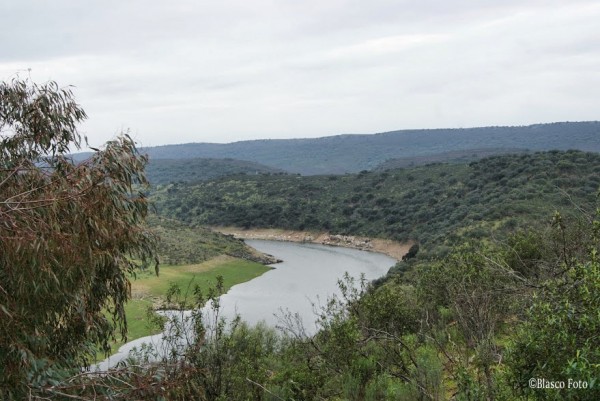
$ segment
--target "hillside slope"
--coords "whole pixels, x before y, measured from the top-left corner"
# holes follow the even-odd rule
[[[510,229],[520,225],[527,225],[531,220],[544,221],[556,210],[567,206],[572,209],[573,203],[586,208],[594,204],[600,183],[600,155],[595,153],[550,151],[532,154],[496,156],[468,164],[438,164],[386,172],[366,172],[355,175],[298,177],[294,176],[250,176],[228,178],[191,185],[180,184],[170,185],[155,193],[152,198],[160,214],[194,224],[271,228],[312,229],[339,233],[404,240],[413,239],[425,243],[430,242],[443,243],[451,240],[458,229],[462,234],[476,238],[489,235],[490,230],[504,227]]]
[[[197,158],[187,159],[161,159],[153,158],[149,161],[146,171],[147,177],[152,185],[164,184],[172,182],[191,182],[209,180],[225,176],[247,174],[283,174],[283,170],[266,166],[258,163],[240,160],[230,159]]]
[[[150,155],[151,159],[214,158],[231,158],[252,161],[291,172],[305,175],[350,173],[373,169],[381,163],[393,158],[412,158],[456,151],[475,149],[480,152],[489,149],[494,149],[496,153],[503,153],[502,149],[510,148],[534,151],[575,149],[585,151],[600,152],[600,122],[569,122],[565,123],[542,124],[519,127],[498,127],[454,129],[406,130],[367,135],[342,135],[311,139],[289,139],[244,141],[226,144],[202,143],[193,143],[145,148],[141,149]]]

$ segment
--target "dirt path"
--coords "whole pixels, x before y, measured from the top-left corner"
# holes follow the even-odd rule
[[[383,239],[343,235],[336,235],[323,232],[297,231],[281,229],[262,229],[258,228],[246,229],[235,227],[211,227],[212,230],[233,236],[242,239],[256,239],[299,242],[306,242],[327,245],[339,246],[383,253],[396,259],[401,261],[402,256],[407,253],[412,244],[411,242],[402,243],[395,241]]]

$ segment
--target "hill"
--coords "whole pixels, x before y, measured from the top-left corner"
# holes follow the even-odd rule
[[[161,263],[169,265],[188,264],[195,264],[204,262],[221,255],[225,255],[241,259],[267,264],[277,262],[275,258],[260,253],[248,246],[244,242],[229,235],[224,235],[206,228],[197,226],[192,227],[175,220],[162,218],[151,214],[148,219],[148,224],[159,237],[158,252]]]
[[[404,159],[443,154],[449,152],[471,150],[503,153],[503,149],[520,149],[534,151],[575,149],[585,151],[600,152],[600,122],[571,122],[544,124],[516,127],[496,127],[455,129],[402,130],[376,134],[362,135],[341,135],[312,139],[288,139],[244,141],[226,144],[202,143],[193,143],[142,148],[153,159],[230,158],[250,161],[290,172],[306,175],[355,173],[364,170],[370,170],[390,159],[400,158]]]
[[[163,159],[153,158],[149,161],[146,171],[147,176],[151,184],[155,185],[181,181],[186,182],[203,181],[218,178],[224,176],[247,174],[284,174],[283,170],[266,166],[258,163],[240,160],[230,159],[197,158],[187,159]]]
[[[527,151],[523,149],[513,148],[487,148],[485,149],[475,149],[451,151],[430,155],[398,158],[390,159],[377,166],[374,170],[381,171],[418,166],[435,163],[467,163],[478,160],[483,158],[497,155],[526,153]]]
[[[382,172],[364,172],[356,175],[334,176],[250,176],[226,178],[192,185],[172,184],[156,192],[152,198],[159,214],[194,224],[329,231],[338,234],[349,234],[405,240],[412,239],[422,243],[451,244],[456,235],[477,238],[489,235],[495,229],[512,229],[519,225],[527,226],[532,220],[545,221],[557,209],[578,205],[592,209],[600,183],[600,155],[595,153],[550,151],[528,154],[495,156],[468,164],[439,164]]]

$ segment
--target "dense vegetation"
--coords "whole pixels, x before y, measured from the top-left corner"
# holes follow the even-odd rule
[[[127,136],[110,143],[85,163],[75,165],[64,155],[70,146],[80,144],[75,125],[86,116],[69,93],[53,84],[39,86],[18,80],[0,86],[0,391],[1,399],[58,400],[366,400],[600,400],[600,211],[597,207],[600,164],[599,155],[575,151],[496,156],[466,165],[431,165],[411,169],[361,173],[353,176],[241,176],[194,184],[170,184],[153,194],[160,215],[149,222],[164,239],[157,243],[144,222],[147,212],[143,169],[145,161]],[[345,277],[338,282],[343,296],[326,301],[316,314],[321,331],[309,337],[293,314],[284,318],[279,332],[263,326],[249,327],[238,318],[227,323],[219,317],[219,297],[234,280],[240,269],[221,270],[226,276],[215,275],[215,287],[189,280],[209,265],[165,268],[169,281],[153,278],[143,267],[155,258],[157,247],[168,260],[200,261],[219,253],[253,258],[239,242],[200,228],[203,223],[288,228],[306,228],[420,241],[409,254],[386,279],[373,284]],[[116,331],[125,332],[124,308],[140,306],[129,302],[130,276],[137,274],[143,279],[134,288],[140,301],[166,293],[163,306],[181,311],[182,320],[169,326],[166,336],[173,348],[156,362],[148,358],[154,351],[144,348],[128,363],[101,374],[80,370],[99,347],[106,350]],[[266,268],[257,265],[244,273],[251,277]],[[211,311],[202,309],[208,300]],[[225,255],[225,261],[240,262]]]
[[[148,223],[152,230],[160,239],[157,248],[161,263],[173,265],[200,263],[221,255],[225,255],[266,264],[275,263],[275,259],[260,253],[246,245],[243,241],[211,230],[201,226],[190,226],[176,220],[149,216]]]
[[[593,152],[600,152],[598,137],[600,133],[600,121],[568,122],[517,127],[499,127],[447,129],[406,130],[364,135],[339,135],[313,139],[267,139],[220,144],[214,143],[191,143],[142,148],[141,151],[148,154],[151,160],[160,159],[192,159],[201,158],[246,160],[288,172],[306,175],[356,173],[363,170],[372,170],[391,159],[403,159],[402,163],[420,165],[422,160],[445,162],[472,157],[473,153],[482,155],[501,154],[511,150],[529,151],[560,150],[574,149]],[[76,156],[86,158],[84,154]]]
[[[527,153],[526,150],[515,148],[487,148],[483,149],[475,149],[451,151],[438,153],[430,155],[396,158],[390,159],[378,165],[374,170],[379,171],[383,171],[424,165],[436,163],[459,163],[463,164],[472,162],[487,157],[505,154],[510,154]]]
[[[557,207],[571,207],[575,204],[588,209],[594,204],[594,192],[600,184],[600,154],[575,151],[495,156],[465,165],[450,165],[440,164],[383,172],[363,172],[357,175],[296,177],[288,176],[233,177],[192,185],[172,184],[155,193],[152,197],[160,214],[194,224],[324,230],[336,233],[362,235],[451,245],[463,238],[476,238],[489,236],[492,230],[501,229],[509,230],[533,220],[545,221]]]
[[[76,127],[86,116],[68,89],[59,89],[55,83],[37,85],[16,79],[12,82],[0,84],[0,399],[24,399],[29,386],[47,385],[54,377],[86,363],[96,346],[108,351],[117,330],[124,336],[127,329],[124,308],[129,296],[129,274],[155,261],[154,235],[143,225],[148,209],[146,196],[138,189],[147,183],[143,171],[146,158],[138,153],[131,138],[122,135],[83,163],[75,165],[66,156],[70,146],[79,147],[82,141]]]
[[[519,149],[533,151],[575,149],[585,151],[600,152],[600,144],[597,139],[600,132],[600,122],[570,122],[514,127],[495,127],[460,129],[406,130],[366,135],[341,135],[312,139],[255,140],[225,144],[203,143],[194,143],[143,148],[140,150],[148,154],[151,160],[160,159],[228,158],[251,161],[290,172],[306,175],[355,173],[364,170],[371,170],[389,159],[402,158],[418,158],[458,151],[470,151],[475,152],[492,151],[497,152],[503,149]]]
[[[257,163],[240,160],[228,159],[194,158],[190,159],[150,159],[146,169],[147,179],[154,185],[165,184],[173,182],[192,182],[209,180],[225,176],[244,174],[254,175],[259,174],[282,174],[283,170],[270,167]]]
[[[53,386],[74,376],[100,352],[109,352],[120,334],[124,338],[142,327],[137,315],[144,314],[149,301],[139,297],[131,303],[131,279],[138,276],[147,278],[158,273],[158,249],[164,262],[184,261],[193,264],[219,255],[218,272],[212,271],[205,265],[195,265],[171,272],[172,267],[167,267],[163,280],[149,280],[166,286],[169,277],[177,283],[198,276],[199,268],[206,277],[224,276],[224,288],[256,276],[267,270],[263,265],[240,260],[241,258],[267,262],[272,260],[254,251],[238,240],[197,227],[185,227],[179,223],[155,218],[150,221],[155,227],[151,230],[146,223],[148,204],[144,190],[148,183],[144,174],[147,158],[139,153],[133,141],[126,135],[121,136],[76,165],[67,154],[72,147],[78,148],[83,144],[76,127],[86,116],[69,89],[61,89],[53,82],[42,85],[16,79],[0,85],[0,399],[37,399],[44,393],[43,399],[69,397]],[[128,330],[127,317],[133,317],[133,330]],[[156,267],[151,273],[148,268],[152,263]],[[207,283],[195,281],[201,288]],[[220,255],[232,255],[228,260]]]
[[[353,176],[285,177],[233,177],[196,185],[170,185],[154,195],[160,212],[192,223],[308,229],[418,240],[425,251],[399,263],[387,279],[374,284],[340,281],[345,299],[331,301],[319,312],[322,330],[314,337],[306,337],[291,315],[281,336],[263,327],[251,328],[235,322],[231,333],[223,332],[217,338],[224,346],[198,351],[188,366],[213,373],[216,365],[226,374],[199,378],[205,399],[232,398],[276,399],[403,400],[564,400],[592,400],[600,397],[598,382],[600,371],[600,314],[599,215],[594,216],[600,179],[600,156],[594,153],[549,151],[542,153],[495,156],[465,165],[432,165],[409,169],[361,173]],[[539,386],[562,386],[566,388],[532,388],[531,379]]]
[[[600,155],[592,153],[551,151],[541,153],[495,156],[465,165],[431,165],[410,169],[360,173],[354,176],[290,177],[234,177],[196,185],[170,185],[154,195],[160,212],[193,223],[310,229],[418,240],[425,251],[399,263],[389,277],[374,284],[340,281],[344,298],[331,300],[319,313],[322,330],[314,337],[306,337],[291,315],[282,335],[263,327],[251,328],[235,321],[231,332],[219,332],[214,348],[196,350],[187,368],[211,374],[196,376],[204,398],[279,399],[398,400],[593,400],[599,398],[600,342],[596,334],[600,328],[600,265],[597,257],[600,244],[600,215],[594,213],[600,181]],[[532,388],[532,378],[537,386],[565,386],[561,388]]]
[[[438,260],[424,259],[411,262],[418,275],[397,277],[378,287],[346,278],[340,281],[343,297],[331,299],[318,312],[320,331],[314,336],[307,336],[292,314],[281,324],[283,334],[264,326],[249,327],[238,319],[227,323],[218,318],[218,296],[223,290],[219,279],[213,292],[195,291],[190,299],[177,286],[170,288],[168,301],[188,309],[190,300],[198,307],[192,312],[197,318],[202,313],[200,308],[208,298],[213,309],[211,322],[195,326],[194,334],[184,335],[180,325],[171,329],[173,345],[182,337],[191,344],[186,353],[174,346],[172,356],[134,376],[137,385],[133,387],[95,382],[93,389],[105,391],[116,398],[151,398],[215,400],[411,400],[595,400],[599,398],[600,344],[597,334],[600,329],[600,264],[598,258],[600,216],[582,216],[582,220],[568,220],[556,213],[550,225],[541,230],[520,230],[506,237],[504,242],[471,241],[453,250],[447,257]],[[537,387],[542,380],[559,387],[535,388],[530,384],[533,378]],[[163,378],[159,385],[152,384],[157,377]]]

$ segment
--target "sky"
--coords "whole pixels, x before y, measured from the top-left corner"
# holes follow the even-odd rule
[[[142,146],[195,142],[229,142],[252,139],[316,137],[353,133],[372,133],[414,128],[454,128],[600,119],[600,0],[587,0],[172,0],[0,0],[0,79],[8,80],[17,76],[39,82],[54,80],[61,86],[72,85],[76,98],[89,116],[80,129],[96,147],[125,130]]]

